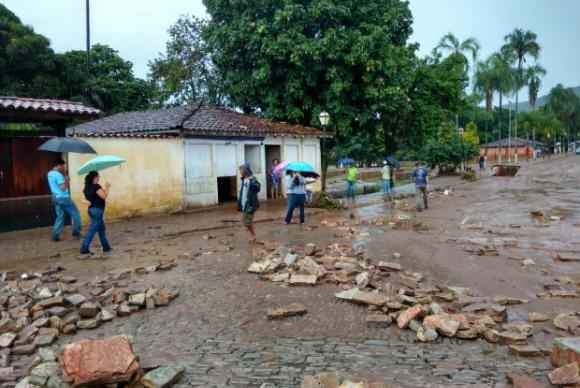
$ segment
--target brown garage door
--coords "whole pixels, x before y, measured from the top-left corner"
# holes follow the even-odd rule
[[[37,151],[38,146],[48,139],[47,138],[33,137],[16,137],[4,138],[0,137],[0,220],[0,231],[6,231],[38,227],[50,225],[54,220],[50,200],[50,195],[46,179],[46,174],[59,154]]]

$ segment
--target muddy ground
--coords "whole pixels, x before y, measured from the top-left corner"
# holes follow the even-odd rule
[[[68,238],[59,243],[49,242],[47,229],[0,234],[0,270],[39,271],[57,262],[66,267],[66,273],[82,280],[92,280],[112,270],[144,266],[168,259],[177,259],[178,267],[168,272],[135,276],[130,280],[136,284],[168,285],[181,289],[180,297],[163,310],[147,311],[114,321],[93,331],[84,331],[63,341],[117,334],[132,335],[139,354],[165,362],[180,362],[188,368],[182,386],[259,386],[264,382],[286,387],[297,386],[303,374],[334,370],[374,377],[400,386],[463,385],[503,386],[508,371],[544,377],[549,367],[546,357],[525,359],[509,354],[505,348],[480,341],[470,342],[447,339],[435,344],[416,344],[413,335],[394,328],[384,329],[366,328],[366,308],[339,301],[333,295],[342,288],[328,284],[312,287],[290,287],[263,281],[246,271],[253,258],[254,248],[249,245],[233,208],[227,207],[201,212],[127,220],[109,225],[109,236],[115,250],[110,258],[86,261],[77,260],[78,242]],[[364,246],[371,261],[389,260],[395,251],[401,254],[400,263],[407,269],[423,273],[431,284],[468,287],[481,296],[504,296],[529,299],[529,303],[510,309],[510,320],[526,319],[528,311],[544,312],[552,316],[560,312],[580,311],[580,299],[540,298],[544,285],[564,276],[580,281],[580,262],[566,263],[554,260],[556,254],[580,257],[580,198],[579,194],[580,164],[576,156],[524,164],[515,178],[484,177],[476,183],[466,183],[454,178],[435,180],[434,185],[454,187],[450,195],[434,194],[430,211],[416,213],[402,202],[395,210],[377,195],[361,198],[357,209],[344,211],[310,211],[305,227],[281,224],[282,204],[266,204],[259,215],[258,238],[268,243],[300,249],[309,242],[322,247],[338,242]],[[265,317],[267,309],[294,302],[303,303],[309,311],[304,317],[269,322]],[[425,230],[394,230],[387,225],[364,225],[366,221],[379,218],[396,219],[401,215],[411,217],[426,226]],[[536,325],[532,342],[542,347],[549,347],[553,338],[562,334],[549,323]],[[337,227],[324,226],[325,222],[346,222],[356,230],[354,238],[337,237]],[[492,244],[497,250],[498,256],[480,256],[469,251]],[[532,217],[529,211],[542,210],[544,217]],[[534,264],[522,265],[522,259],[533,259]]]

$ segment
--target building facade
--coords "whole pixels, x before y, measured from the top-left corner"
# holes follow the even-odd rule
[[[103,179],[112,183],[107,212],[109,218],[119,218],[145,214],[169,212],[236,201],[239,190],[238,166],[248,162],[263,187],[259,197],[266,201],[269,191],[269,174],[274,159],[293,161],[298,160],[309,162],[319,173],[321,168],[320,139],[324,134],[317,129],[270,121],[251,115],[246,115],[217,107],[195,107],[187,106],[152,111],[123,113],[69,128],[69,135],[81,137],[86,141],[101,155],[117,155],[127,160],[126,164],[101,172]],[[84,177],[71,173],[71,193],[78,204],[83,203],[82,190]],[[69,169],[73,172],[92,157],[88,155],[70,154],[69,159]]]
[[[500,162],[515,159],[517,154],[518,159],[533,159],[537,154],[537,152],[543,149],[543,145],[541,143],[519,138],[512,138],[510,139],[503,139],[493,142],[481,145],[480,146],[480,155],[486,156],[488,161],[496,161]]]
[[[72,122],[97,118],[101,114],[99,110],[76,102],[57,100],[27,98],[23,97],[0,96],[0,232],[40,227],[51,225],[55,217],[46,175],[53,166],[56,159],[63,156],[59,153],[39,151],[38,146],[55,136],[64,136],[66,127]]]

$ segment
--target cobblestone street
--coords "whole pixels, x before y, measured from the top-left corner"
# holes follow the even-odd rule
[[[327,337],[281,337],[263,338],[250,342],[239,337],[225,336],[212,337],[180,336],[179,341],[168,342],[165,336],[154,337],[143,335],[139,327],[128,327],[134,320],[111,330],[111,334],[118,330],[135,336],[137,353],[145,355],[157,352],[159,358],[145,358],[145,362],[171,362],[186,366],[186,374],[179,387],[199,386],[208,387],[259,387],[266,382],[275,387],[299,387],[304,375],[313,375],[323,372],[337,372],[344,375],[384,382],[395,387],[469,386],[503,387],[507,384],[505,375],[510,372],[536,376],[540,381],[550,369],[547,359],[519,358],[509,354],[504,346],[489,345],[483,341],[467,342],[448,339],[436,344],[429,345],[414,343],[414,337],[395,329],[390,330],[385,339],[346,339]],[[385,337],[385,333],[377,333],[379,337]]]
[[[131,274],[119,282],[125,290],[171,287],[179,290],[179,296],[167,307],[139,312],[102,323],[98,328],[59,338],[58,346],[83,339],[105,338],[116,335],[129,335],[144,366],[179,364],[186,368],[179,387],[299,387],[304,376],[326,372],[404,387],[467,386],[503,387],[507,385],[506,374],[511,372],[532,377],[545,383],[551,367],[547,356],[525,358],[509,353],[507,345],[494,345],[482,339],[472,341],[444,338],[430,344],[418,343],[416,334],[410,330],[399,330],[395,324],[387,328],[371,328],[365,323],[369,308],[336,299],[335,293],[350,287],[328,280],[313,286],[292,286],[268,281],[248,272],[248,267],[255,259],[255,247],[249,246],[242,229],[233,227],[212,227],[210,218],[201,212],[174,217],[138,219],[111,225],[115,255],[105,260],[77,261],[74,241],[34,246],[27,241],[25,231],[6,238],[6,252],[14,252],[16,270],[40,270],[56,260],[66,268],[65,274],[77,277],[81,293],[89,293],[104,275],[128,269]],[[531,181],[524,170],[523,175],[508,182],[484,178],[485,184],[456,184],[453,196],[435,195],[432,210],[420,215],[406,212],[426,226],[422,231],[403,230],[362,222],[378,216],[392,217],[392,210],[378,197],[368,196],[360,201],[361,207],[353,211],[354,218],[345,212],[321,212],[309,215],[306,227],[284,226],[275,220],[279,210],[272,209],[258,227],[258,237],[268,244],[301,251],[310,242],[324,248],[337,243],[362,247],[372,263],[392,257],[396,251],[404,268],[424,274],[426,285],[470,287],[475,296],[529,298],[530,302],[510,307],[508,321],[526,320],[528,311],[542,312],[552,317],[559,312],[577,310],[577,298],[545,299],[534,296],[555,277],[565,275],[575,279],[579,274],[573,264],[558,264],[537,249],[531,250],[522,245],[517,252],[485,257],[470,254],[454,241],[480,233],[481,239],[491,232],[463,228],[461,222],[467,212],[472,219],[495,223],[489,228],[504,237],[514,229],[500,224],[517,222],[524,226],[515,229],[521,238],[531,239],[548,236],[553,242],[565,225],[577,222],[575,204],[569,206],[567,219],[540,229],[529,221],[528,210],[542,194],[529,191],[529,204],[521,204],[522,190],[507,191],[505,184],[526,188]],[[533,325],[530,342],[543,350],[550,349],[554,337],[566,334],[554,329],[550,321]],[[267,310],[300,302],[308,311],[306,315],[280,320],[267,320]],[[162,260],[177,260],[173,270],[149,273],[129,270],[155,264]],[[528,255],[532,253],[537,265],[524,269],[519,262],[507,259],[508,255]],[[217,223],[234,218],[234,212],[213,210]],[[485,218],[492,211],[502,214],[490,221]],[[330,221],[348,224],[343,227],[328,227]],[[494,202],[488,202],[489,195],[502,195]],[[40,231],[31,231],[28,239],[34,240]],[[575,168],[565,174],[580,175],[580,170]],[[571,191],[562,191],[561,198],[567,199]],[[553,165],[556,170],[565,161],[555,161]],[[512,205],[511,215],[503,211]],[[551,174],[550,164],[543,174]],[[498,202],[497,208],[486,206]],[[353,233],[345,237],[344,229]]]

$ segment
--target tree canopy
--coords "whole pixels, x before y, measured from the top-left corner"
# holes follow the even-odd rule
[[[239,3],[222,0],[204,0],[211,18],[204,35],[210,48],[213,61],[222,78],[224,89],[233,104],[248,112],[256,112],[275,119],[319,127],[318,116],[323,109],[331,114],[333,128],[337,133],[337,142],[343,146],[382,142],[377,152],[390,153],[400,144],[417,142],[419,147],[423,140],[420,135],[427,129],[437,127],[446,110],[459,99],[458,94],[463,86],[463,70],[457,70],[458,57],[430,62],[417,59],[417,45],[407,43],[412,31],[412,16],[407,2],[398,0],[370,0],[363,3],[352,0],[313,0],[297,2],[265,0]],[[370,156],[367,148],[360,153]]]
[[[104,45],[94,45],[91,50],[91,62],[90,75],[87,75],[86,51],[71,51],[57,54],[51,49],[49,39],[35,32],[32,28],[24,25],[16,15],[0,3],[0,94],[28,97],[64,99],[82,101],[108,112],[142,109],[148,107],[153,94],[153,88],[150,82],[135,77],[132,64],[122,58],[116,50]]]
[[[159,57],[149,63],[150,77],[157,87],[159,103],[164,104],[176,104],[204,102],[217,105],[222,105],[226,103],[222,88],[220,75],[216,74],[208,48],[202,36],[203,31],[207,24],[205,20],[194,17],[182,16],[169,30],[170,38],[166,46],[166,52]]]

